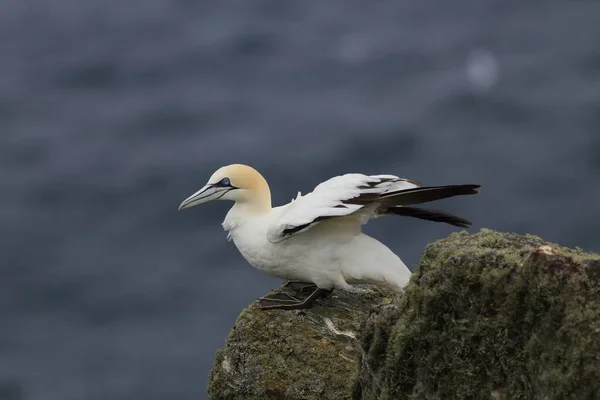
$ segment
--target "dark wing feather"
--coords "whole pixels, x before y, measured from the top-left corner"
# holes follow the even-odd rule
[[[466,185],[455,185],[428,187],[421,187],[389,192],[379,196],[378,201],[387,204],[399,206],[419,204],[443,199],[461,195],[470,195],[479,193],[477,190],[481,185],[464,184]]]
[[[469,222],[453,215],[429,210],[422,211],[408,210],[400,210],[401,206],[424,203],[460,195],[467,195],[476,194],[480,185],[457,185],[430,187],[418,187],[416,182],[390,175],[379,175],[347,174],[342,176],[335,177],[318,185],[312,192],[304,196],[299,197],[285,208],[279,218],[271,224],[267,230],[267,238],[270,242],[275,243],[307,230],[319,223],[328,219],[347,216],[356,213],[362,213],[364,217],[364,223],[373,216],[384,214],[381,210],[392,209],[391,213],[453,224],[461,227]]]

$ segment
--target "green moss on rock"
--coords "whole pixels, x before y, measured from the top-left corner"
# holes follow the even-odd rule
[[[360,376],[355,388],[354,399],[437,399],[600,399],[600,256],[558,246],[531,235],[523,236],[483,230],[476,234],[457,233],[428,246],[401,300],[382,308],[368,319],[362,339],[363,353]]]
[[[231,331],[224,349],[219,350],[209,380],[209,398],[215,400],[251,399],[256,400],[276,399],[305,400],[350,399],[359,371],[360,343],[358,339],[370,309],[380,304],[389,303],[397,294],[393,292],[374,287],[358,289],[356,294],[336,290],[329,298],[321,299],[311,310],[295,311],[273,310],[266,311],[258,309],[255,303],[242,312]],[[280,288],[270,294],[288,290]]]

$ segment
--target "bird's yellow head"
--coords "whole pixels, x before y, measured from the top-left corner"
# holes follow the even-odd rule
[[[184,200],[179,207],[179,210],[187,208],[213,200],[231,200],[241,204],[245,204],[254,208],[267,210],[271,208],[271,198],[269,186],[263,176],[256,170],[249,166],[241,164],[234,164],[222,167],[212,174],[207,183],[204,187]]]

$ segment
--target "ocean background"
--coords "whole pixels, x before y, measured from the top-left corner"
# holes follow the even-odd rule
[[[255,270],[242,259],[220,225],[231,203],[213,202],[178,213],[179,202],[201,187],[217,168],[230,163],[248,163],[262,172],[271,185],[274,204],[282,204],[332,176],[349,172],[397,174],[430,185],[482,183],[479,196],[448,199],[434,206],[473,220],[472,233],[484,228],[539,235],[547,240],[600,253],[600,2],[593,0],[479,0],[329,1],[103,0],[2,0],[0,7],[0,400],[102,400],[205,399],[208,372],[240,310],[281,282]],[[397,217],[377,220],[365,230],[385,243],[413,269],[427,243],[459,230],[448,225]]]

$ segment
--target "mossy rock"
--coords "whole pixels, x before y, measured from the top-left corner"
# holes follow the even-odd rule
[[[369,317],[362,338],[363,353],[360,376],[355,388],[354,399],[370,400],[437,399],[600,399],[600,256],[557,246],[530,235],[502,234],[487,229],[473,235],[459,233],[429,245],[402,298]]]
[[[312,309],[292,311],[276,310],[260,310],[255,303],[241,313],[229,335],[225,348],[218,351],[215,364],[210,374],[208,392],[211,400],[236,400],[241,399],[266,400],[270,399],[303,400],[336,400],[351,399],[360,368],[358,362],[361,350],[359,338],[369,311],[379,305],[391,303],[400,294],[375,287],[358,287],[355,292],[335,291],[327,297],[318,300]],[[299,296],[286,288],[279,288],[268,295],[285,292]]]

